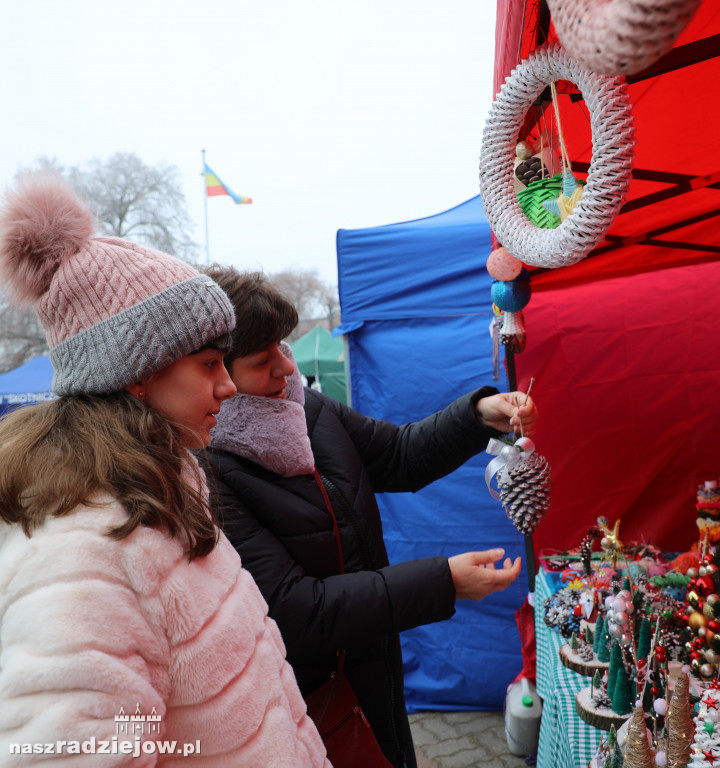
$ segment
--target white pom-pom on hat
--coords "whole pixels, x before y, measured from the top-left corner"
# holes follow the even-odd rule
[[[0,208],[0,278],[18,303],[34,303],[48,290],[53,276],[62,262],[89,244],[94,229],[92,213],[65,181],[58,175],[46,172],[30,172],[20,177],[15,189],[6,193]]]

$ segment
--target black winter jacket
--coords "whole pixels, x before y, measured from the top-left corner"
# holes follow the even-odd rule
[[[402,662],[398,632],[451,617],[454,612],[455,593],[447,558],[438,556],[389,566],[375,492],[415,491],[453,470],[486,447],[489,438],[500,433],[481,424],[474,415],[474,402],[497,391],[487,386],[419,422],[400,426],[369,418],[313,390],[305,389],[305,414],[316,467],[325,485],[337,520],[346,573],[340,576],[338,548],[331,517],[313,474],[284,478],[247,459],[213,447],[207,450],[209,484],[214,508],[224,530],[257,583],[282,634],[290,661],[304,697],[322,685],[336,667],[336,651],[346,649],[345,671],[385,754],[396,766],[416,766],[403,692]]]

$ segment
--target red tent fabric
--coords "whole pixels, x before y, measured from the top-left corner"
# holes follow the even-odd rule
[[[695,495],[701,481],[720,478],[720,410],[716,404],[720,379],[720,153],[716,150],[720,109],[715,93],[720,67],[720,3],[705,0],[669,54],[629,81],[637,139],[633,177],[626,203],[605,238],[586,259],[573,266],[552,270],[530,269],[533,297],[524,311],[528,335],[527,349],[515,359],[519,387],[527,387],[531,376],[536,378],[533,392],[542,415],[537,445],[552,465],[554,482],[551,511],[534,535],[536,550],[563,549],[577,545],[599,515],[621,520],[620,537],[625,541],[644,541],[681,551],[697,540]],[[498,0],[495,75],[497,90],[507,74],[536,46],[556,35],[544,0]],[[592,147],[586,108],[573,85],[564,83],[559,97],[563,131],[574,170],[581,178],[590,163]],[[531,107],[519,139],[533,138],[553,121],[547,102]]]

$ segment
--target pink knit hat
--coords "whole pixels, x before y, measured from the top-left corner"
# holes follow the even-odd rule
[[[189,265],[167,254],[117,238],[92,238],[93,224],[91,211],[59,176],[33,172],[22,177],[15,190],[7,193],[0,209],[0,277],[18,303],[33,303],[47,337],[54,371],[53,390],[57,395],[110,393],[117,391],[199,349],[235,328],[233,305],[219,286]]]

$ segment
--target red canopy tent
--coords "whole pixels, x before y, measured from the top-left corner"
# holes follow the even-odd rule
[[[528,338],[526,350],[515,358],[518,386],[525,389],[535,376],[533,393],[542,416],[536,445],[554,470],[551,512],[534,533],[535,550],[556,550],[577,546],[599,515],[621,520],[620,536],[623,541],[643,541],[681,551],[698,539],[694,501],[699,483],[720,477],[720,169],[720,102],[715,96],[720,69],[720,3],[706,0],[668,54],[643,72],[627,78],[636,128],[635,167],[626,204],[600,244],[580,263],[556,269],[530,268],[533,296],[524,311]],[[498,0],[495,72],[496,93],[511,70],[536,47],[556,36],[545,0]],[[592,147],[587,110],[575,86],[565,82],[558,88],[563,131],[575,174],[582,177],[589,165]],[[530,108],[518,139],[533,138],[553,120],[548,92]]]

